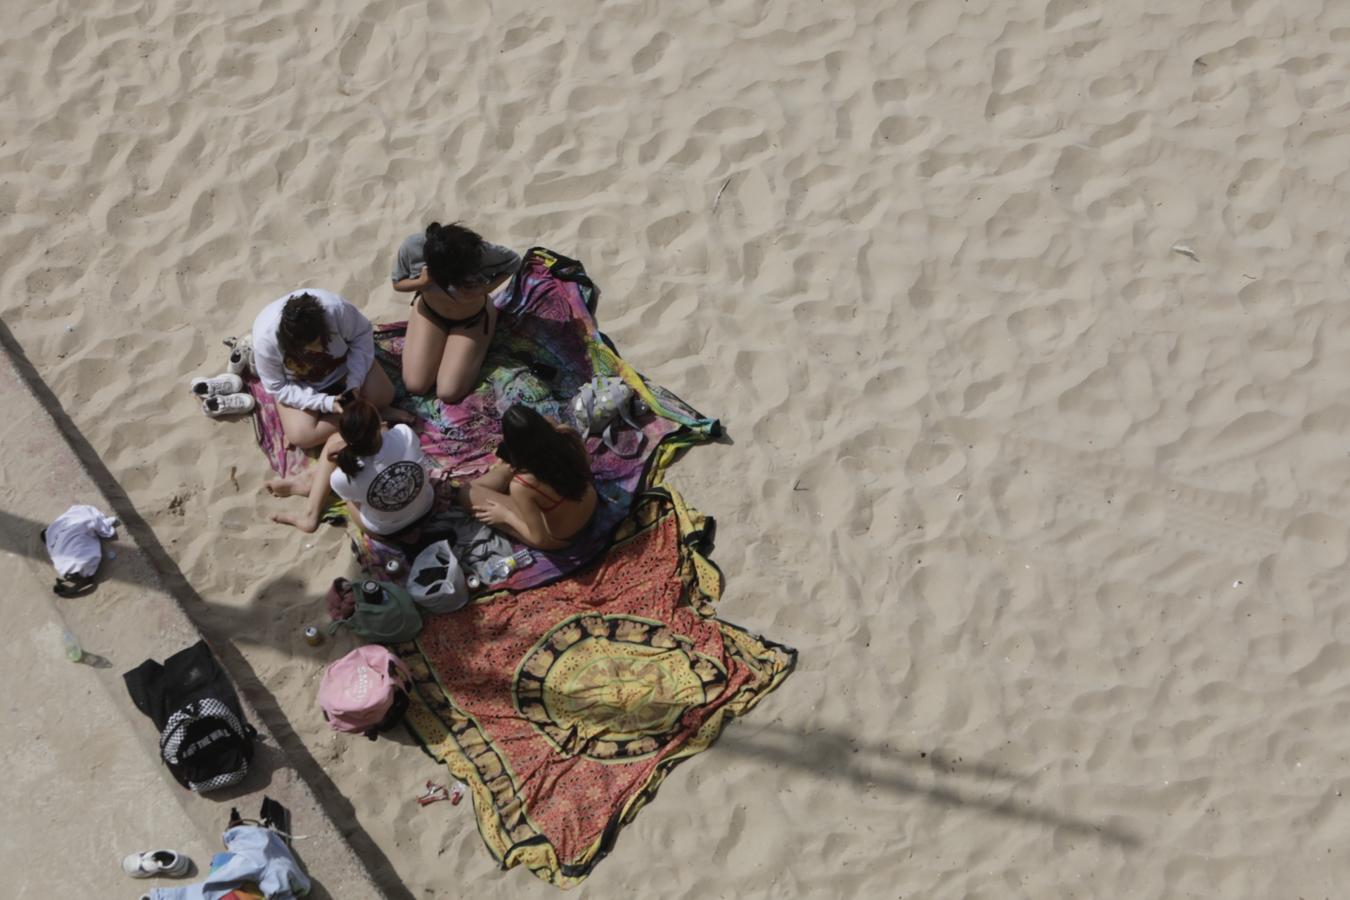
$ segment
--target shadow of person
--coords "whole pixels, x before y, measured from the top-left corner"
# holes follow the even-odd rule
[[[805,732],[769,724],[753,730],[732,727],[722,734],[714,748],[801,768],[814,777],[830,780],[843,779],[860,786],[877,788],[901,795],[912,795],[929,802],[987,812],[995,815],[1049,826],[1128,847],[1138,846],[1141,838],[1125,829],[1030,804],[1013,795],[1018,785],[1031,782],[1032,778],[978,761],[966,761],[963,756],[947,750],[908,751],[884,745],[867,744],[842,732],[823,729]],[[989,781],[1003,781],[1008,787],[1003,798],[989,796]]]

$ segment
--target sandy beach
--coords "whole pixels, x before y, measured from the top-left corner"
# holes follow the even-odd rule
[[[354,569],[341,529],[306,536],[266,521],[280,505],[260,490],[268,472],[249,423],[208,421],[185,389],[191,377],[224,370],[223,337],[244,332],[265,303],[300,285],[337,290],[378,322],[407,316],[388,274],[399,240],[433,220],[461,220],[518,251],[540,244],[581,259],[602,288],[599,323],[638,370],[726,425],[731,443],[694,448],[669,476],[691,505],[717,518],[723,618],[800,650],[798,671],[706,753],[679,768],[575,896],[601,898],[1338,897],[1349,875],[1350,608],[1338,598],[1350,540],[1350,409],[1336,365],[1350,360],[1345,204],[1350,198],[1350,6],[1315,0],[1107,4],[1092,0],[871,4],[723,0],[704,5],[344,2],[241,4],[91,0],[15,8],[0,40],[0,317],[201,598],[188,614],[211,639],[231,642],[258,678],[242,691],[289,727],[327,774],[320,798],[382,851],[374,872],[394,897],[558,897],[526,871],[497,872],[466,806],[417,808],[412,796],[441,770],[405,737],[371,743],[330,732],[313,701],[320,669],[348,644],[305,645],[329,580]]]

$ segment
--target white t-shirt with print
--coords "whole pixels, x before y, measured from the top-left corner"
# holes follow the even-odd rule
[[[430,511],[434,501],[434,491],[427,472],[418,436],[408,425],[400,424],[384,433],[380,450],[373,456],[364,458],[362,467],[354,478],[339,469],[333,472],[330,481],[333,491],[346,500],[353,500],[360,504],[361,525],[370,532],[387,535],[407,527]]]

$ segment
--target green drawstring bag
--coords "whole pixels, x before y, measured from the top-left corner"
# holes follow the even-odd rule
[[[354,612],[347,618],[334,621],[329,629],[330,634],[335,634],[339,628],[345,625],[365,641],[383,644],[401,643],[414,639],[422,628],[422,619],[416,605],[408,592],[398,585],[386,582],[373,582],[379,587],[379,595],[372,603],[372,598],[368,598],[363,588],[372,582],[363,582],[351,585],[355,604]]]

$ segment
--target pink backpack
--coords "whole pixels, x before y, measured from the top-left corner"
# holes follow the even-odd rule
[[[411,676],[404,662],[384,647],[377,645],[362,645],[328,666],[323,673],[318,693],[319,703],[331,727],[337,731],[364,734],[372,740],[399,721],[407,707]]]

